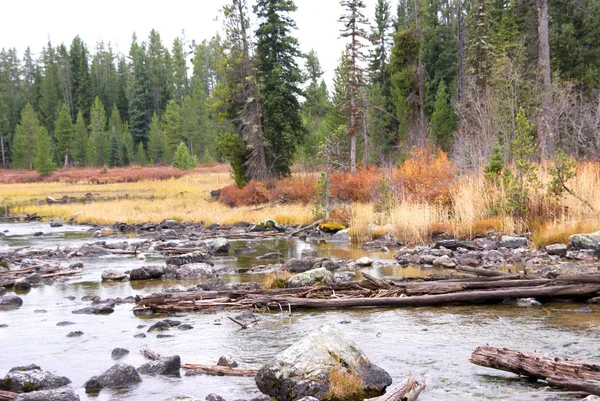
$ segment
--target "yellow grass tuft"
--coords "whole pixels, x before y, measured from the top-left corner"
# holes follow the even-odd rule
[[[362,401],[365,397],[363,390],[362,382],[361,378],[354,374],[348,372],[340,366],[339,368],[331,370],[329,374],[329,390],[324,399],[335,401]]]
[[[277,270],[268,274],[263,285],[263,289],[273,289],[284,288],[286,281],[293,275],[289,271],[285,270]]]

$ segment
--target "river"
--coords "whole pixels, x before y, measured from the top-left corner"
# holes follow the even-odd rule
[[[220,355],[230,355],[243,367],[259,367],[268,359],[295,342],[311,330],[327,323],[336,325],[359,345],[372,361],[388,371],[397,384],[411,372],[414,377],[427,382],[427,388],[418,400],[562,400],[573,399],[554,391],[546,391],[543,385],[503,379],[511,375],[469,364],[468,357],[477,346],[486,344],[556,355],[600,363],[600,309],[594,305],[591,313],[575,312],[581,304],[569,303],[546,304],[541,307],[523,308],[508,304],[477,306],[388,309],[360,309],[336,311],[277,311],[261,314],[259,323],[244,331],[226,317],[235,313],[223,310],[213,314],[194,313],[174,318],[195,327],[187,331],[170,330],[172,337],[158,338],[156,333],[146,333],[148,327],[165,316],[134,316],[131,304],[117,305],[112,315],[75,315],[72,311],[90,304],[80,299],[88,295],[112,298],[156,292],[175,283],[158,281],[143,283],[101,283],[100,274],[105,269],[127,270],[147,264],[164,262],[158,255],[149,255],[145,262],[129,256],[72,259],[85,265],[83,274],[75,280],[37,288],[20,295],[24,302],[22,308],[0,311],[0,324],[9,325],[0,329],[0,378],[12,367],[34,363],[46,370],[69,378],[82,400],[129,400],[162,401],[172,396],[186,394],[203,399],[210,393],[216,393],[228,400],[253,397],[259,394],[252,378],[216,376],[198,376],[175,378],[143,376],[143,382],[127,390],[117,391],[105,389],[97,396],[87,396],[82,388],[85,381],[112,366],[111,351],[118,346],[132,351],[120,361],[138,367],[145,361],[138,351],[145,347],[164,355],[180,355],[184,363],[215,364]],[[45,248],[94,242],[85,226],[67,226],[51,229],[47,223],[1,223],[0,231],[7,235],[0,238],[0,248],[26,246]],[[278,251],[286,258],[298,256],[302,249],[313,246],[321,256],[351,259],[366,255],[383,262],[392,262],[390,254],[368,253],[352,246],[316,245],[295,240],[261,241],[254,255],[241,257],[237,262],[222,262],[232,268],[242,268],[257,264],[255,257],[267,252]],[[416,276],[430,274],[431,270],[385,266],[368,270],[379,276],[393,275]],[[263,280],[259,275],[234,274],[223,277],[227,281]],[[133,241],[137,239],[110,237],[106,242]],[[67,337],[68,333],[77,330],[85,332],[82,337]],[[244,240],[232,243],[232,249],[244,245]],[[74,325],[56,326],[61,321],[71,321]],[[183,288],[195,284],[178,282]],[[44,232],[44,236],[32,236],[37,231]],[[140,333],[147,334],[144,338],[133,337]]]

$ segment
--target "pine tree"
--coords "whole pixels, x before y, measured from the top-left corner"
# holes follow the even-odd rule
[[[12,149],[13,153],[13,167],[23,169],[28,169],[32,170],[34,165],[34,156],[39,129],[40,125],[36,114],[31,105],[28,103],[23,110],[21,114],[21,122],[17,127],[15,132]],[[47,152],[51,151],[48,147]]]
[[[456,129],[457,117],[453,108],[448,99],[446,88],[444,81],[442,80],[439,85],[433,112],[432,115],[429,128],[430,132],[430,136],[433,140],[435,144],[447,152],[450,148],[452,141],[452,136]]]
[[[183,39],[178,37],[174,39],[172,51],[173,55],[173,71],[174,73],[173,78],[175,89],[175,94],[174,99],[180,104],[182,103],[184,98],[189,94],[189,84],[187,72],[187,65]]]
[[[78,111],[82,112],[84,123],[89,124],[90,120],[90,111],[93,100],[91,79],[88,60],[88,53],[87,49],[84,45],[81,50],[79,73],[79,84],[77,97]]]
[[[96,149],[96,141],[95,141],[93,136],[90,134],[88,137],[86,145],[86,160],[85,165],[93,167],[98,165],[98,153]]]
[[[150,124],[149,131],[148,150],[147,155],[150,163],[159,164],[165,160],[163,158],[164,154],[164,147],[163,136],[161,132],[161,125],[158,116],[154,113]]]
[[[196,156],[192,156],[189,150],[185,144],[182,141],[178,146],[175,152],[173,166],[179,169],[184,170],[193,170],[197,166],[198,162]]]
[[[43,52],[44,72],[43,80],[41,86],[40,112],[42,124],[46,127],[51,135],[54,133],[54,122],[57,118],[59,107],[59,102],[61,98],[61,94],[58,77],[57,57],[55,51],[50,42],[49,42]]]
[[[87,145],[88,139],[89,134],[84,120],[83,114],[81,110],[79,110],[74,128],[74,143],[73,156],[77,165],[82,166],[86,164]]]
[[[99,97],[96,97],[92,106],[90,118],[91,120],[89,130],[90,132],[90,136],[94,142],[94,147],[96,152],[97,158],[95,162],[96,165],[105,165],[109,160],[109,136],[106,130],[106,119],[104,107]]]
[[[112,167],[122,166],[123,165],[120,154],[119,145],[119,141],[117,133],[115,129],[112,128],[110,138],[109,155],[110,165]]]
[[[137,147],[136,156],[136,160],[137,164],[143,166],[147,164],[147,155],[142,142],[139,142]]]
[[[133,140],[127,121],[123,126],[122,132],[119,140],[120,158],[124,166],[130,165],[134,160],[134,151],[135,149]]]
[[[268,143],[267,166],[272,166],[274,174],[280,176],[287,176],[291,174],[290,168],[296,149],[301,142],[305,133],[299,112],[300,108],[297,95],[302,93],[299,87],[301,80],[301,73],[296,61],[300,54],[298,41],[289,32],[297,27],[289,14],[297,9],[292,0],[258,0],[254,9],[260,22],[256,34],[257,40],[256,55],[259,77],[262,83],[262,90],[261,107],[263,115],[263,126],[264,136]]]
[[[45,127],[40,127],[37,134],[34,156],[34,166],[36,171],[42,176],[50,175],[57,167],[51,157],[52,151],[51,152],[52,142],[48,133]]]
[[[57,153],[61,161],[64,160],[64,167],[67,167],[73,157],[74,143],[74,131],[70,114],[68,107],[64,103],[62,106],[55,124],[55,133]]]
[[[151,115],[150,108],[154,103],[150,85],[146,63],[146,56],[144,47],[137,44],[135,37],[131,47],[130,56],[132,59],[132,77],[133,81],[129,98],[129,126],[135,144],[141,143],[146,144],[148,139],[148,129]]]

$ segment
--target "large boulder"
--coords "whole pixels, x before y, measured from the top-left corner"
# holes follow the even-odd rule
[[[134,366],[121,363],[117,363],[99,376],[94,376],[87,381],[84,385],[86,393],[99,393],[102,388],[123,388],[143,381]]]
[[[180,357],[181,356],[175,355],[173,356],[163,357],[157,360],[153,360],[146,363],[141,366],[137,369],[138,373],[144,374],[152,376],[159,375],[171,376],[180,377],[180,368],[181,364]]]
[[[144,266],[144,267],[132,269],[130,273],[130,281],[144,280],[161,278],[165,273],[165,267],[161,266]]]
[[[338,329],[331,325],[325,325],[309,334],[305,337],[267,362],[258,372],[255,378],[256,384],[260,391],[281,401],[295,401],[307,396],[311,396],[320,399],[329,391],[331,372],[342,371],[361,379],[365,398],[378,396],[383,394],[387,386],[391,384],[392,380],[388,373],[370,361],[354,342],[349,339]]]
[[[65,386],[72,382],[67,377],[57,376],[52,373],[44,371],[38,366],[31,364],[33,365],[12,368],[2,381],[3,385],[1,387],[8,391],[16,392],[42,390],[50,390]]]
[[[287,288],[291,288],[308,287],[320,283],[330,284],[334,282],[334,277],[331,272],[324,268],[319,268],[311,270],[291,276],[286,282],[285,285]]]
[[[201,252],[192,252],[187,254],[172,256],[167,259],[166,262],[167,265],[173,265],[180,266],[188,264],[197,263],[206,263],[212,265],[212,262],[210,262],[210,256],[207,255]]]
[[[21,306],[23,303],[23,299],[15,295],[9,294],[8,295],[4,295],[0,296],[0,310],[17,308]]]
[[[216,273],[214,269],[210,264],[204,263],[190,263],[179,267],[175,267],[171,266],[167,267],[165,274],[165,278],[170,279],[184,280],[189,279],[201,279],[212,278],[216,277]]]
[[[229,255],[230,242],[225,238],[216,238],[211,240],[207,241],[207,246],[208,244],[210,255]]]
[[[101,277],[102,281],[122,281],[126,279],[127,278],[127,274],[125,272],[114,269],[108,269],[102,272]]]
[[[569,242],[572,247],[578,249],[587,249],[600,250],[600,231],[588,234],[574,234],[569,237]]]
[[[19,394],[15,400],[16,401],[80,401],[80,399],[73,389],[69,388],[60,388],[58,389],[35,391],[29,393]]]

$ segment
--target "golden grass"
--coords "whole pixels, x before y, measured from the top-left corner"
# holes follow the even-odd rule
[[[350,401],[362,401],[365,395],[363,391],[362,381],[360,377],[352,373],[346,372],[344,368],[339,367],[339,368],[331,370],[329,374],[329,390],[324,398],[329,400]]]
[[[418,201],[408,195],[398,200],[388,215],[376,213],[372,203],[357,203],[343,208],[343,216],[350,224],[350,234],[354,241],[365,242],[390,232],[396,239],[412,244],[429,241],[431,234],[440,231],[446,231],[458,237],[471,238],[478,234],[493,230],[505,233],[520,233],[531,231],[534,242],[538,247],[555,242],[565,242],[572,233],[600,230],[600,163],[583,163],[578,168],[577,175],[568,185],[577,196],[591,203],[592,208],[572,195],[566,194],[559,205],[550,201],[542,189],[533,194],[528,217],[515,216],[497,206],[507,202],[501,189],[490,189],[482,175],[461,176],[452,187],[449,202],[441,203]],[[50,183],[0,184],[0,204],[9,204],[13,213],[38,213],[42,216],[67,219],[75,216],[76,221],[106,224],[117,222],[134,223],[174,219],[209,224],[232,224],[240,221],[257,222],[272,218],[285,225],[309,224],[314,218],[311,204],[291,203],[259,207],[251,206],[232,208],[210,200],[210,191],[232,183],[229,173],[218,169],[196,172],[185,176],[161,181],[146,181],[97,185],[54,182]],[[81,198],[89,191],[96,199],[119,198],[88,203],[54,204],[48,205],[43,200],[48,196],[59,198],[66,196]],[[551,178],[544,169],[540,169],[539,180],[546,184]]]
[[[263,285],[263,289],[276,289],[285,287],[285,282],[293,275],[289,271],[285,270],[277,270],[268,274]]]

